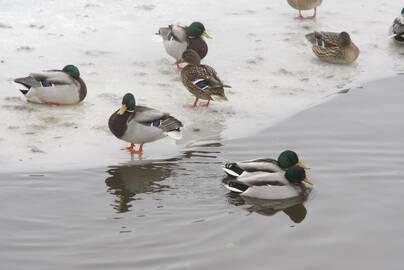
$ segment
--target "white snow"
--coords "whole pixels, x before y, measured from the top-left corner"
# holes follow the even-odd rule
[[[208,136],[217,140],[236,138],[255,133],[312,105],[323,101],[331,94],[343,89],[359,85],[364,82],[404,71],[403,50],[386,37],[389,26],[402,8],[402,1],[396,0],[375,1],[359,0],[325,0],[318,10],[317,21],[300,21],[293,18],[298,14],[285,1],[261,0],[204,1],[178,0],[109,1],[83,0],[64,1],[2,0],[0,14],[0,171],[14,171],[68,169],[110,165],[130,160],[129,153],[120,150],[125,144],[114,137],[108,130],[107,122],[111,113],[118,108],[122,97],[127,91],[135,94],[138,103],[170,112],[185,123],[184,139],[176,143],[168,138],[145,146],[145,159],[173,156],[192,141]],[[203,62],[214,67],[224,82],[234,87],[226,91],[230,102],[213,102],[210,108],[193,110],[182,108],[183,103],[192,103],[193,98],[184,88],[171,58],[166,54],[158,37],[154,35],[159,27],[174,23],[188,24],[195,20],[203,22],[213,39],[207,40],[210,52]],[[31,72],[50,69],[60,69],[67,64],[77,64],[88,87],[88,96],[82,104],[76,106],[54,107],[27,103],[12,81]],[[304,35],[314,30],[348,31],[361,51],[358,61],[350,66],[329,65],[316,59],[304,39]]]

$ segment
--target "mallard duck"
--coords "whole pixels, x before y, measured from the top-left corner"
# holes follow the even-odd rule
[[[182,61],[188,63],[182,70],[181,73],[182,82],[189,92],[191,92],[196,98],[193,104],[184,106],[195,108],[199,99],[207,100],[207,103],[202,106],[208,107],[211,100],[228,100],[224,93],[224,87],[231,87],[227,85],[224,85],[218,76],[216,71],[211,67],[207,65],[201,65],[200,63],[201,59],[197,53],[194,50],[188,49],[182,54]]]
[[[391,27],[390,28],[390,36],[392,39],[393,37],[395,41],[400,44],[404,44],[404,6],[401,11],[401,13],[394,21]]]
[[[237,178],[237,180],[231,180],[224,186],[230,191],[238,193],[243,196],[259,199],[266,199],[275,200],[286,199],[296,197],[304,194],[305,190],[311,188],[312,182],[306,178],[306,173],[304,169],[298,166],[292,166],[284,172],[266,173],[268,172],[258,172],[252,173],[246,176]]]
[[[23,86],[27,89],[20,89],[29,102],[62,105],[76,104],[82,101],[86,97],[87,91],[86,85],[81,78],[79,69],[73,65],[67,65],[61,70],[52,70],[35,73],[31,73],[28,77],[18,78],[13,81]]]
[[[141,154],[143,150],[143,144],[161,139],[167,135],[175,139],[180,139],[182,123],[177,119],[171,116],[167,113],[161,112],[157,110],[143,106],[136,105],[135,97],[130,92],[124,95],[120,109],[113,113],[109,119],[109,129],[116,137],[132,144],[127,148],[132,154],[136,153]],[[136,143],[140,145],[138,151],[134,147]]]
[[[258,172],[270,172],[268,173],[277,172],[282,172],[291,167],[296,165],[301,167],[307,169],[303,162],[299,161],[298,155],[293,151],[289,150],[285,150],[278,156],[277,160],[269,158],[256,159],[237,162],[228,162],[223,165],[223,170],[230,176],[238,177],[245,176],[251,173]]]
[[[350,64],[355,61],[358,57],[360,52],[358,48],[352,41],[349,34],[346,32],[337,33],[329,32],[312,32],[314,33],[307,34],[306,37],[311,44],[312,42],[312,49],[315,54],[322,60],[330,63],[341,64]]]
[[[313,19],[315,18],[317,13],[316,11],[318,6],[320,6],[322,2],[322,0],[287,0],[288,4],[292,7],[298,10],[299,10],[299,16],[296,18],[300,19],[304,19],[301,12],[303,10],[309,10],[314,9],[314,15],[306,18],[309,19]]]
[[[202,60],[207,55],[208,49],[207,44],[202,37],[211,38],[208,33],[207,33],[203,24],[199,22],[193,22],[188,27],[184,26],[176,25],[169,25],[168,27],[164,27],[160,28],[158,34],[162,37],[164,46],[167,53],[171,56],[176,60],[175,64],[179,70],[181,61],[182,53],[187,49],[191,49],[197,52]]]

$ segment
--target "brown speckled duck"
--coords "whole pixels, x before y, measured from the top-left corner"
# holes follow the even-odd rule
[[[300,19],[315,19],[317,14],[317,8],[322,2],[322,0],[287,0],[288,4],[299,11],[299,16],[295,18]],[[305,17],[307,18],[303,17],[301,11],[304,10],[312,10],[310,9],[314,9],[314,13],[313,16]]]
[[[211,67],[207,65],[203,65],[200,63],[201,59],[199,55],[193,50],[188,49],[183,53],[182,57],[182,61],[188,63],[181,72],[181,78],[184,85],[196,98],[193,104],[189,105],[183,105],[187,107],[195,108],[199,99],[206,100],[208,101],[202,106],[208,107],[211,100],[228,100],[224,93],[224,88],[231,86],[224,85],[218,76],[216,71]]]
[[[208,51],[208,45],[202,37],[211,38],[207,32],[206,33],[205,27],[202,23],[198,22],[193,22],[189,27],[177,25],[169,25],[168,27],[164,27],[160,28],[158,34],[162,37],[164,46],[167,53],[171,56],[176,60],[175,65],[176,63],[178,70],[180,67],[182,53],[187,49],[191,49],[197,52],[202,60],[207,55]]]
[[[355,61],[358,57],[360,52],[359,49],[352,41],[349,34],[346,32],[337,33],[329,32],[318,32],[316,31],[305,36],[313,46],[312,47],[313,52],[322,60],[330,63],[341,64],[350,64]]]

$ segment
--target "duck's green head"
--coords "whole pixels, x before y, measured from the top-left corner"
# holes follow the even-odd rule
[[[188,49],[183,52],[181,62],[183,62],[188,63],[194,65],[199,65],[201,61],[201,59],[198,53],[195,51],[191,49]]]
[[[401,15],[403,15],[404,17],[404,6],[401,11]]]
[[[284,150],[279,156],[277,160],[278,161],[278,165],[283,169],[286,169],[296,165],[304,169],[308,169],[304,163],[299,161],[299,159],[297,153],[293,151],[289,150]]]
[[[285,173],[285,178],[290,182],[294,184],[299,184],[303,182],[307,183],[308,184],[313,185],[311,181],[306,177],[306,173],[304,169],[298,166],[291,166]]]
[[[186,32],[187,36],[192,37],[199,37],[203,36],[209,38],[211,38],[207,32],[203,24],[200,22],[195,21],[195,22],[192,23],[187,27]]]
[[[61,70],[68,74],[76,78],[80,77],[80,72],[78,68],[76,66],[72,65],[67,65]]]
[[[135,97],[130,93],[128,93],[124,95],[121,106],[118,112],[119,115],[123,115],[126,112],[134,112],[136,105]]]

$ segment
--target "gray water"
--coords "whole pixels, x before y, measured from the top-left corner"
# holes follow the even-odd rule
[[[250,138],[218,142],[185,150],[180,156],[169,160],[132,162],[123,165],[112,164],[108,167],[74,171],[18,173],[0,175],[0,269],[247,269],[403,269],[402,251],[404,247],[402,228],[404,217],[400,208],[404,202],[404,124],[402,117],[404,112],[402,87],[404,78],[400,76],[371,83],[364,87],[341,94],[329,102],[310,109]],[[275,157],[283,149],[295,149],[311,169],[308,174],[315,184],[315,188],[306,201],[294,200],[263,203],[249,200],[227,192],[221,183],[225,177],[219,165],[226,160],[240,160],[258,157]]]

